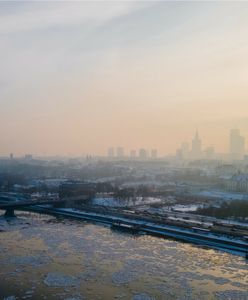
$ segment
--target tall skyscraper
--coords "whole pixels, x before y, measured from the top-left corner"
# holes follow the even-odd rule
[[[139,158],[143,160],[143,159],[147,159],[147,151],[144,149],[140,149],[139,152]]]
[[[29,161],[33,159],[33,158],[32,154],[25,154],[24,159]]]
[[[116,156],[119,158],[123,158],[124,156],[124,148],[122,147],[117,147],[116,152]]]
[[[176,158],[179,160],[185,160],[189,159],[190,154],[189,145],[187,142],[184,142],[182,143],[180,148],[176,150]]]
[[[108,156],[109,158],[113,158],[114,156],[114,148],[112,147],[111,146],[108,150]]]
[[[190,152],[189,148],[189,144],[187,142],[183,142],[181,146],[181,150],[182,158],[184,159],[188,159],[189,157],[189,152]]]
[[[197,130],[194,139],[193,137],[192,144],[192,158],[194,159],[198,159],[200,158],[202,154],[202,148],[201,150],[202,145],[201,140],[199,137],[198,132]]]
[[[136,150],[131,150],[130,153],[130,158],[135,158],[136,156]]]
[[[233,159],[242,159],[244,155],[245,151],[245,139],[244,137],[240,135],[240,133],[239,129],[231,129],[230,132],[230,158]]]

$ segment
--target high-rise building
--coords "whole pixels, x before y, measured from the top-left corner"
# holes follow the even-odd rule
[[[111,146],[108,150],[108,156],[109,158],[113,158],[115,154],[114,152],[114,148],[112,147]]]
[[[177,160],[183,160],[184,159],[182,153],[182,149],[180,148],[176,150],[176,155],[175,156]]]
[[[233,159],[242,159],[244,155],[245,151],[245,139],[244,137],[240,135],[240,133],[239,129],[231,129],[230,132],[230,158]]]
[[[10,158],[12,161],[14,157],[13,153],[10,153]]]
[[[197,130],[194,139],[193,137],[192,144],[192,158],[194,159],[198,159],[200,158],[202,154],[202,148],[201,150],[202,145],[201,140],[199,137],[198,132]]]
[[[143,160],[146,159],[147,159],[147,151],[144,149],[140,149],[139,152],[139,158]]]
[[[180,148],[176,150],[176,158],[179,160],[185,160],[189,159],[190,150],[189,149],[189,144],[187,142],[183,142],[185,143],[182,143]]]
[[[117,147],[116,152],[116,156],[119,158],[123,158],[124,156],[124,148],[122,147]]]
[[[181,150],[182,158],[184,159],[188,159],[189,157],[189,152],[190,152],[189,148],[189,144],[187,142],[183,142],[181,146]]]
[[[157,149],[152,149],[151,152],[151,158],[153,159],[157,159]]]
[[[25,160],[29,160],[29,161],[33,159],[33,158],[32,154],[25,154],[24,158]]]
[[[130,153],[130,158],[135,158],[136,156],[136,150],[131,150]]]

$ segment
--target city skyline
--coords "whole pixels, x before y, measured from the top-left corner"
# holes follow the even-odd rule
[[[162,153],[161,150],[156,148],[152,146],[148,147],[127,148],[123,146],[112,146],[107,148],[104,153],[96,154],[98,153],[81,153],[78,155],[61,155],[57,154],[53,155],[41,155],[33,154],[37,157],[72,156],[73,157],[80,156],[78,157],[91,155],[98,156],[106,156],[110,158],[118,157],[121,158],[127,157],[134,158],[155,158],[169,156],[176,154],[175,156],[187,159],[213,158],[217,155],[224,155],[228,154],[230,159],[243,159],[244,155],[248,154],[248,148],[246,147],[246,143],[247,139],[238,128],[233,128],[229,130],[228,140],[226,141],[228,145],[228,149],[224,152],[218,152],[214,146],[214,145],[206,143],[199,133],[198,129],[196,129],[195,134],[192,135],[190,141],[184,140],[179,148],[177,147],[174,152],[170,153]],[[14,157],[22,157],[33,156],[34,155],[27,152],[18,155],[17,153],[10,152],[1,156],[9,156],[12,160]]]
[[[247,139],[248,129],[248,92],[247,88],[248,68],[247,54],[248,50],[248,2],[128,2],[24,2],[20,3],[8,2],[0,2],[1,42],[0,53],[3,58],[0,64],[0,99],[1,103],[0,144],[0,155],[33,153],[35,155],[66,155],[77,156],[86,153],[105,154],[109,145],[122,145],[127,149],[155,148],[164,154],[174,153],[183,140],[191,140],[193,131],[198,127],[202,138],[208,145],[214,145],[217,152],[226,153],[229,148],[228,136],[230,128],[239,128]]]
[[[235,128],[236,129],[230,129],[228,142],[229,146],[228,150],[224,153],[216,152],[214,145],[210,145],[206,143],[202,140],[198,130],[196,129],[195,133],[192,137],[190,147],[190,142],[186,141],[181,143],[181,147],[176,149],[176,157],[183,159],[194,159],[207,158],[212,159],[219,155],[223,155],[228,154],[230,159],[243,159],[244,155],[248,153],[248,149],[246,147],[246,138],[241,134],[239,129]],[[154,148],[145,148],[129,149],[129,151],[123,147],[118,146],[114,147],[113,146],[108,148],[107,153],[107,157],[111,158],[115,157],[120,158],[125,157],[146,159],[147,158],[155,158],[162,157],[167,154],[160,153],[158,149]],[[172,153],[168,154],[172,156]]]

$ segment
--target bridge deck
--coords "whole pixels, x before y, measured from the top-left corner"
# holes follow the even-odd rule
[[[42,198],[37,200],[19,201],[14,201],[16,202],[10,201],[0,201],[0,209],[5,209],[12,208],[14,209],[20,207],[24,207],[38,205],[52,204],[56,204],[63,203],[69,201],[75,201],[88,200],[90,196],[86,195],[81,195],[83,196],[68,197],[60,199],[52,199]]]

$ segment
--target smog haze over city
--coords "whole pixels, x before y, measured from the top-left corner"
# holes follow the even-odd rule
[[[248,300],[248,27],[248,1],[41,1],[0,1],[0,272],[0,300],[18,300],[22,299],[49,300]]]
[[[105,155],[108,146],[123,146],[127,151],[138,148],[157,148],[162,155],[173,153],[182,142],[191,140],[197,128],[206,146],[214,146],[217,152],[223,153],[228,151],[228,138],[230,129],[239,128],[248,138],[247,95],[248,62],[247,58],[248,46],[248,6],[246,2],[221,2],[112,1],[78,1],[72,2],[48,1],[0,1],[1,66],[0,70],[1,98],[1,144],[0,155],[6,155],[13,151],[16,155],[23,155],[28,152],[41,156],[57,155],[76,156],[88,154]]]

